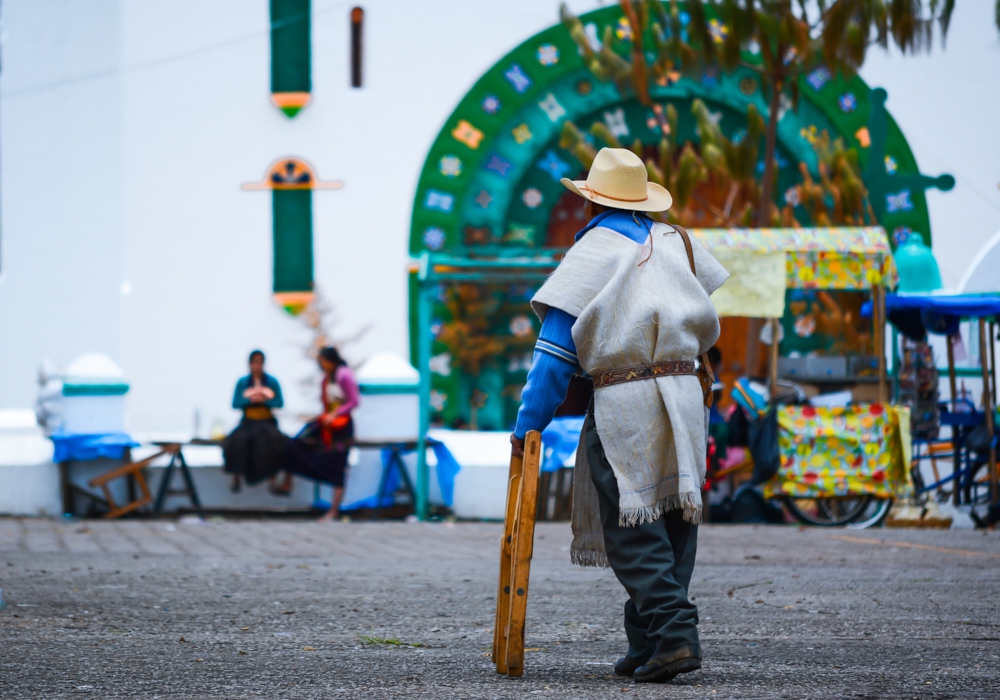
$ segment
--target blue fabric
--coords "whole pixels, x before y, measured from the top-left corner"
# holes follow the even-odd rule
[[[732,399],[740,406],[747,411],[751,418],[763,417],[767,413],[769,406],[768,397],[757,392],[751,385],[750,380],[744,377],[737,380],[734,384],[731,394]]]
[[[931,295],[910,295],[886,294],[886,309],[888,313],[898,310],[917,309],[945,316],[972,317],[986,317],[1000,315],[1000,296],[955,295],[951,296]],[[862,316],[871,317],[872,305],[870,301],[864,304],[862,308]]]
[[[563,416],[553,419],[541,434],[543,460],[540,471],[549,472],[563,468],[566,461],[574,452],[578,446],[585,416]]]
[[[556,410],[565,399],[570,380],[578,367],[575,345],[572,338],[572,328],[576,318],[558,308],[548,308],[533,355],[533,363],[522,393],[522,402],[513,433],[521,439],[530,430],[543,431],[552,419]]]
[[[574,237],[578,242],[587,232],[596,227],[602,227],[610,229],[641,245],[647,241],[653,221],[642,212],[631,212],[616,210],[600,214],[595,217]]]
[[[402,487],[398,469],[392,466],[393,451],[397,452],[401,458],[414,453],[416,448],[397,447],[384,447],[381,452],[383,475],[387,475],[383,500],[379,504],[378,493],[343,506],[339,510],[344,511],[368,508],[390,507],[395,503],[393,494]],[[434,452],[437,463],[436,469],[438,482],[444,504],[450,507],[453,503],[455,478],[461,468],[444,443],[428,438],[427,445]]]
[[[54,444],[53,462],[78,461],[89,461],[101,458],[122,459],[127,448],[140,446],[126,433],[111,433],[109,434],[55,434],[50,437]]]
[[[243,409],[251,405],[249,401],[242,394],[251,386],[251,375],[246,375],[238,380],[234,392],[232,404],[233,408],[238,409]],[[261,404],[270,408],[279,408],[283,407],[283,398],[280,383],[272,376],[265,373],[263,376],[263,385],[274,391],[275,397]]]

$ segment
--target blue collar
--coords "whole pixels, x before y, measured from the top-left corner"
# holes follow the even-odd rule
[[[577,233],[574,240],[579,241],[587,232],[596,227],[601,227],[610,229],[641,245],[645,243],[650,233],[650,228],[653,222],[648,216],[641,212],[633,212],[621,210],[615,210],[602,213],[594,217],[581,231]]]

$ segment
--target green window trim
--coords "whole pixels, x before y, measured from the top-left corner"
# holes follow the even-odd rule
[[[312,204],[312,191],[308,189],[274,189],[272,193],[273,221],[273,289],[274,293],[293,292],[311,292],[313,288]]]
[[[289,117],[294,117],[311,99],[311,0],[270,0],[271,42],[271,84],[272,102]]]
[[[312,167],[304,160],[294,157],[284,157],[272,163],[267,170],[264,179],[258,182],[246,183],[241,187],[246,191],[271,191],[272,198],[273,300],[295,317],[311,304],[315,297],[313,289],[312,199],[312,191],[318,189],[341,189],[345,183],[338,181],[320,181]]]

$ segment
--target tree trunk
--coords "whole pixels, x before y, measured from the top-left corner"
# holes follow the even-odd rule
[[[777,78],[773,81],[765,143],[763,183],[756,221],[757,227],[767,227],[771,225],[771,214],[773,182],[776,166],[775,158],[776,144],[776,134],[779,117],[780,97],[783,86],[783,81]]]

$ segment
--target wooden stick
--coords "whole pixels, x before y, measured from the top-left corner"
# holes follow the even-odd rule
[[[989,358],[986,339],[987,335],[986,319],[980,316],[979,324],[980,364],[981,364],[983,385],[982,402],[989,438],[989,477],[991,504],[995,506],[1000,502],[1000,485],[998,481],[996,454],[993,444],[995,431],[993,409],[991,394],[989,362]]]
[[[949,384],[950,392],[951,396],[952,412],[957,411],[957,391],[953,342],[954,336],[949,334],[946,338]]]
[[[951,403],[953,414],[957,409],[957,392],[955,366],[954,351],[953,344],[954,336],[949,334],[946,338],[949,384]],[[953,504],[956,506],[960,505],[961,496],[959,486],[960,479],[959,474],[962,467],[960,457],[956,450],[953,455],[953,473],[955,477],[953,481]],[[952,438],[954,441],[956,428],[952,426]]]
[[[511,545],[517,504],[523,468],[523,459],[512,455],[510,464],[507,496],[505,510],[504,531],[501,539],[500,562],[492,658],[498,673],[507,673],[506,657],[507,649],[507,634],[506,630],[510,596],[510,576],[512,552]]]
[[[884,405],[888,402],[888,394],[886,388],[885,338],[885,289],[880,285],[876,285],[875,290],[877,314],[873,314],[877,322],[876,335],[876,352],[878,364],[878,386],[879,402]]]
[[[989,336],[990,368],[992,394],[994,403],[996,403],[997,391],[997,382],[996,361],[995,350],[996,328],[995,322],[991,321],[988,326],[989,330]]]
[[[541,434],[536,431],[529,431],[525,437],[523,469],[512,543],[512,557],[510,583],[510,612],[507,632],[506,655],[507,675],[514,677],[523,675],[525,624],[528,590],[538,492],[538,478],[541,453]]]
[[[779,341],[780,319],[772,318],[770,321],[772,332],[772,341],[770,349],[770,399],[773,404],[777,396],[779,345]]]

